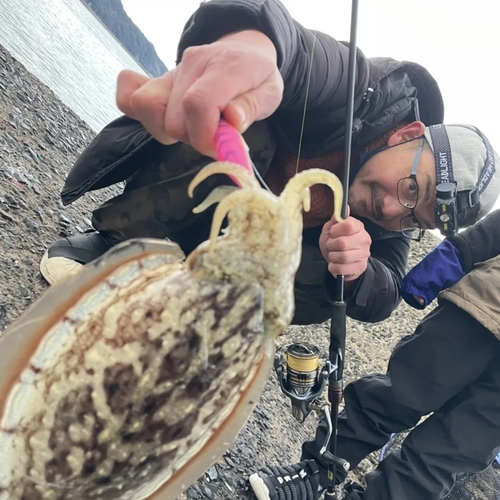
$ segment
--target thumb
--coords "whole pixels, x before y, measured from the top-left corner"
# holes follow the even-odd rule
[[[267,118],[275,112],[281,101],[283,92],[279,82],[273,80],[266,82],[257,88],[240,95],[228,103],[223,113],[227,121],[241,133],[245,132],[253,122]]]
[[[150,78],[130,70],[124,70],[119,73],[117,80],[116,101],[118,109],[131,118],[136,119],[136,117],[130,102],[132,95],[141,87],[151,80]]]
[[[329,221],[328,221],[323,225],[322,232],[324,233],[328,233],[329,235],[329,231],[332,226],[337,223],[334,217],[332,216]]]

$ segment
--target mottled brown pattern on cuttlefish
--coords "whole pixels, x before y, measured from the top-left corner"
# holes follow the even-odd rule
[[[54,287],[0,341],[13,352],[19,349],[23,357],[15,366],[8,362],[8,383],[0,380],[2,412],[0,427],[0,499],[55,500],[111,499],[132,500],[176,497],[227,449],[247,419],[258,395],[262,392],[272,365],[273,339],[287,327],[293,315],[293,281],[301,256],[302,210],[309,207],[309,186],[320,181],[335,190],[336,217],[340,218],[341,182],[329,172],[308,170],[290,181],[279,198],[262,190],[254,178],[242,172],[240,166],[215,164],[202,169],[190,186],[190,190],[210,174],[223,173],[239,176],[242,188],[214,192],[206,206],[215,201],[220,202],[214,214],[210,241],[201,245],[183,262],[179,247],[172,243],[139,240],[118,246],[84,269],[71,286]],[[230,231],[218,236],[220,225],[227,214]],[[69,293],[68,300],[56,296],[56,290]],[[32,325],[42,317],[45,323],[35,329]],[[29,339],[38,344],[34,355]],[[0,349],[0,360],[8,361]],[[25,367],[19,378],[19,366]]]
[[[115,498],[118,493],[121,499],[159,473],[166,479],[187,461],[205,435],[230,408],[239,392],[244,389],[245,378],[240,375],[242,368],[250,372],[259,352],[262,333],[262,297],[260,288],[253,284],[231,285],[216,285],[206,282],[193,282],[184,268],[173,269],[170,262],[164,269],[142,270],[140,277],[125,288],[116,288],[99,310],[94,310],[91,318],[67,321],[75,331],[73,345],[63,353],[59,363],[46,370],[36,367],[37,384],[47,405],[43,418],[35,411],[30,421],[19,424],[13,434],[25,446],[27,457],[25,470],[17,470],[10,490],[14,498],[37,498],[34,493],[44,499]],[[183,297],[180,304],[168,304],[168,297]],[[78,388],[66,392],[65,382]],[[47,416],[47,407],[56,409]],[[210,328],[215,322],[220,326],[216,329]],[[77,375],[79,383],[70,382]],[[233,366],[235,357],[239,359],[237,366]],[[63,395],[57,400],[56,391]],[[189,448],[185,439],[189,435]]]

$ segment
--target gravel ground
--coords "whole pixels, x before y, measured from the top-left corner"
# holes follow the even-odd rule
[[[95,206],[121,191],[119,186],[88,194],[69,207],[63,207],[59,196],[66,174],[80,153],[93,137],[95,133],[0,46],[0,228],[2,251],[0,258],[0,332],[47,288],[38,270],[39,261],[48,245],[60,236],[79,234],[90,227],[90,213]],[[248,475],[264,464],[284,464],[296,462],[300,455],[300,444],[314,434],[317,418],[312,414],[303,425],[295,421],[291,415],[288,402],[279,391],[276,378],[273,373],[251,417],[231,449],[179,499],[254,499],[247,482]],[[345,377],[346,382],[367,373],[384,372],[391,349],[401,337],[413,331],[423,314],[402,304],[389,320],[373,325],[349,321]],[[462,478],[450,497],[454,500],[496,500],[498,474],[490,468],[483,474]],[[327,357],[329,325],[324,324],[290,328],[277,342],[281,347],[298,340],[319,345],[323,360]],[[437,240],[430,235],[412,249],[410,265],[414,265],[437,244]],[[364,461],[351,476],[358,481],[375,465],[378,455],[373,455]]]

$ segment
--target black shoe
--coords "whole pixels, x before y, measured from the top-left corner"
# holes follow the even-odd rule
[[[65,276],[78,272],[84,265],[94,260],[102,255],[113,246],[110,240],[97,231],[90,231],[81,235],[63,238],[54,242],[45,253],[40,263],[40,271],[43,276],[51,285],[55,283]]]
[[[297,464],[286,466],[266,466],[250,476],[249,480],[252,488],[258,500],[318,500],[323,493],[325,488],[321,485],[321,478],[319,468],[314,460],[306,460]]]

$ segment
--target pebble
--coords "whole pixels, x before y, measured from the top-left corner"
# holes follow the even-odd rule
[[[32,231],[38,231],[39,227],[37,223],[29,219],[27,219],[24,221],[27,228]]]
[[[11,215],[6,212],[2,210],[0,210],[0,216],[5,219],[11,222],[15,221],[14,220],[14,219]]]
[[[8,205],[14,208],[17,208],[19,205],[19,199],[17,198],[15,198],[9,195],[7,195],[6,194],[5,199]]]
[[[192,499],[200,499],[201,497],[199,490],[197,487],[198,486],[193,486],[189,487],[186,493],[187,498]]]
[[[61,224],[68,225],[72,224],[71,223],[71,220],[64,214],[60,214],[59,219]]]
[[[212,481],[213,481],[217,480],[218,476],[218,474],[217,470],[215,466],[213,466],[208,469],[207,474],[208,478]]]
[[[13,173],[13,177],[19,182],[23,184],[27,184],[28,182],[27,178],[24,175],[17,171],[14,171]]]
[[[205,496],[206,497],[210,499],[215,499],[217,498],[216,493],[217,495],[217,487],[214,485],[210,484],[203,486],[203,492]]]

